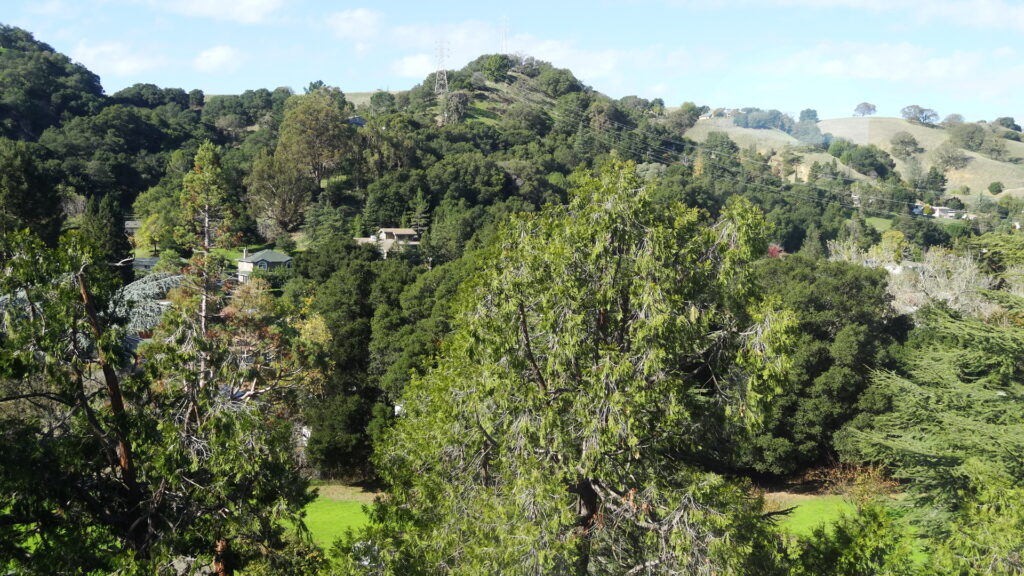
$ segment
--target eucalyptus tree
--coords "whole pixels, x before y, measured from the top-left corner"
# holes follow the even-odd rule
[[[307,172],[313,186],[319,190],[323,181],[335,171],[341,163],[347,148],[352,142],[353,128],[348,124],[344,113],[346,104],[344,97],[338,89],[318,88],[306,94],[294,96],[288,100],[280,130],[278,145],[275,155],[292,162]]]
[[[754,423],[785,369],[790,320],[760,299],[745,267],[765,252],[768,227],[749,203],[736,198],[716,224],[706,226],[695,209],[654,203],[631,165],[614,161],[597,176],[577,174],[570,205],[514,217],[493,248],[489,265],[463,287],[461,313],[435,367],[409,384],[399,402],[401,415],[376,454],[382,477],[391,487],[388,498],[375,504],[372,526],[343,546],[352,570],[389,574],[564,574],[733,573],[754,568],[770,574],[778,551],[756,500],[742,485],[701,469],[691,457],[709,429],[738,428]]]

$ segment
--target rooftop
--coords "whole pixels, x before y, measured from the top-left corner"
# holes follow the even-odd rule
[[[244,258],[240,258],[239,262],[255,263],[261,261],[280,263],[288,262],[292,260],[292,257],[286,254],[272,250],[266,249],[252,254]]]

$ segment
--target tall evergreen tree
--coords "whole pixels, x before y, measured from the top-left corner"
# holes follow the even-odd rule
[[[716,226],[702,226],[696,210],[653,204],[631,165],[614,162],[596,178],[579,174],[570,206],[514,219],[501,238],[488,271],[469,283],[463,312],[435,370],[410,384],[400,401],[402,414],[377,454],[391,493],[374,508],[374,525],[348,543],[349,561],[377,567],[381,573],[619,574],[657,572],[744,572],[748,566],[770,573],[774,548],[757,500],[749,498],[743,486],[688,465],[683,454],[696,446],[694,430],[707,425],[742,426],[753,420],[772,391],[782,368],[788,323],[756,298],[744,265],[766,250],[765,223],[746,202],[733,202]]]

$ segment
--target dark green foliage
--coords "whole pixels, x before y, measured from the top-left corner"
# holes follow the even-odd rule
[[[709,109],[705,106],[698,106],[692,102],[684,102],[678,109],[671,112],[666,116],[665,121],[671,132],[676,136],[680,136],[696,124],[701,114],[704,114]]]
[[[884,179],[890,175],[895,167],[895,163],[888,153],[874,145],[862,146],[840,140],[836,140],[829,149],[829,153],[838,158],[844,164],[865,175]],[[837,142],[845,142],[838,146]]]
[[[799,551],[791,574],[802,576],[843,576],[864,575],[909,576],[920,573],[912,558],[912,541],[901,524],[897,522],[892,511],[882,503],[871,503],[859,508],[855,514],[843,517],[835,525],[816,528],[812,536],[798,544]]]
[[[421,170],[396,170],[385,174],[367,187],[367,198],[362,218],[363,230],[367,234],[376,232],[380,227],[397,227],[403,223],[403,219],[410,210],[415,199],[427,189],[427,177]]]
[[[74,117],[95,113],[101,108],[104,99],[99,77],[46,44],[35,40],[28,31],[0,24],[0,77],[0,135],[18,139],[35,140],[47,128]]]
[[[86,208],[79,222],[79,228],[83,237],[93,244],[96,256],[100,261],[111,265],[118,264],[118,274],[124,282],[132,279],[132,269],[128,260],[132,254],[132,248],[124,227],[124,220],[119,207],[112,196],[104,196],[101,201],[93,198],[88,201]]]
[[[791,132],[795,124],[793,118],[777,110],[769,110],[767,111],[756,108],[744,108],[742,113],[734,116],[734,123],[738,126],[747,128],[762,129],[777,129],[787,133]]]
[[[374,92],[370,99],[370,109],[375,116],[389,114],[395,112],[396,104],[396,99],[394,95],[389,92],[379,90]]]
[[[180,88],[166,88],[162,89],[153,84],[138,83],[114,93],[110,98],[112,103],[145,108],[155,108],[167,104],[175,104],[182,109],[191,106],[190,95]]]
[[[503,82],[507,80],[509,71],[514,67],[515,63],[514,59],[508,55],[500,54],[495,54],[486,57],[483,66],[483,70],[489,80],[493,82]]]
[[[740,465],[764,472],[784,474],[827,463],[832,452],[832,435],[855,414],[857,402],[875,370],[895,367],[896,349],[909,330],[909,322],[892,311],[889,304],[891,298],[886,291],[887,277],[883,270],[872,270],[851,264],[811,259],[801,254],[759,262],[757,279],[766,294],[778,298],[782,305],[794,313],[798,327],[788,384],[766,410],[763,431],[753,435],[746,454],[738,453]]]
[[[920,217],[914,217],[907,215],[899,215],[892,228],[903,233],[909,243],[924,248],[948,245],[950,238],[945,229],[932,218]]]
[[[1020,489],[1024,471],[1019,455],[1024,453],[1024,434],[1020,428],[1024,417],[1024,369],[1020,361],[1024,347],[1024,331],[1014,319],[1024,310],[1019,299],[1004,293],[996,297],[1013,314],[1005,322],[995,318],[991,321],[962,317],[938,304],[930,306],[918,312],[918,327],[906,353],[905,374],[879,372],[860,403],[866,414],[855,419],[836,441],[847,457],[883,464],[899,479],[925,513],[930,533],[943,534],[956,529],[948,523],[951,516],[970,515],[973,500],[984,497],[989,482],[1007,483],[1006,488]]]
[[[988,191],[993,195],[997,195],[1002,193],[1004,189],[1004,186],[1002,182],[995,181],[990,183],[988,187]]]
[[[311,427],[311,433],[305,450],[310,464],[327,478],[359,478],[369,473],[369,458],[371,451],[367,430],[372,418],[372,402],[361,395],[341,392],[311,404],[304,414]]]
[[[538,76],[534,79],[534,83],[548,96],[552,98],[559,98],[573,92],[578,92],[583,89],[583,85],[569,70],[556,68],[549,65],[544,67]]]
[[[1012,131],[1019,132],[1022,130],[1020,125],[1016,123],[1013,117],[1001,117],[994,120],[992,124],[997,125]]]
[[[0,282],[0,304],[4,309],[0,337],[3,361],[0,373],[0,507],[4,512],[1,530],[6,568],[18,573],[106,573],[151,574],[177,558],[188,557],[208,566],[219,540],[230,545],[233,570],[276,564],[289,573],[301,562],[319,563],[317,552],[302,544],[297,534],[286,531],[283,522],[299,523],[299,511],[311,498],[291,456],[292,425],[276,415],[285,407],[266,397],[245,397],[237,393],[258,370],[238,364],[237,357],[226,353],[236,328],[228,321],[218,332],[202,333],[187,319],[196,301],[187,296],[175,302],[165,326],[145,351],[147,362],[137,371],[123,346],[122,319],[108,311],[119,296],[102,260],[76,232],[63,236],[59,250],[48,250],[26,235],[10,234],[0,237],[5,271]]]
[[[59,196],[56,186],[56,180],[45,166],[48,153],[43,147],[35,144],[15,141],[0,137],[0,237],[22,229],[27,228],[48,243],[55,243],[63,220]]]
[[[65,182],[78,193],[90,197],[111,194],[126,204],[130,203],[143,191],[158,183],[166,168],[167,154],[191,135],[186,132],[175,134],[167,122],[141,109],[113,104],[94,116],[73,118],[58,128],[49,128],[40,138],[40,143],[49,148],[58,160]]]
[[[504,198],[506,189],[506,175],[492,160],[478,153],[473,153],[445,157],[428,169],[426,174],[427,182],[437,202],[444,200],[449,202],[463,200],[472,205],[488,205]],[[409,196],[408,200],[412,199],[414,194]]]

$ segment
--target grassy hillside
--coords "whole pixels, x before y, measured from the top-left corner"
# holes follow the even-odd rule
[[[686,136],[699,142],[703,142],[711,131],[726,132],[733,141],[741,148],[747,148],[752,144],[762,153],[771,150],[779,151],[788,147],[794,147],[799,145],[798,141],[790,135],[778,130],[762,130],[743,128],[735,125],[732,119],[720,118],[700,119],[696,125],[686,132]]]
[[[696,125],[686,132],[686,136],[698,142],[703,142],[711,131],[725,132],[741,148],[747,148],[753,144],[760,153],[767,153],[772,151],[779,152],[787,148],[800,146],[800,142],[788,134],[778,130],[764,130],[744,128],[735,125],[731,119],[722,118],[700,119]],[[815,162],[824,163],[831,163],[835,158],[823,152],[813,153],[800,153],[803,158],[801,165],[797,167],[797,175],[802,179],[806,178],[811,165]],[[846,177],[856,179],[866,179],[867,177],[847,167],[840,165]]]
[[[950,137],[943,127],[929,127],[911,123],[899,118],[865,117],[822,120],[818,125],[822,132],[850,140],[860,145],[873,144],[887,151],[891,151],[890,141],[896,132],[905,131],[911,133],[926,151],[917,157],[926,171],[934,162],[934,151]],[[1009,161],[996,161],[973,152],[964,152],[973,159],[964,169],[949,171],[947,189],[952,191],[967,185],[973,193],[964,199],[969,201],[980,193],[988,195],[987,188],[992,181],[1001,181],[1007,189],[1003,194],[1024,195],[1024,143],[1006,141]],[[754,145],[760,152],[777,151],[800,145],[792,136],[777,130],[756,130],[735,126],[730,118],[701,119],[686,135],[699,142],[704,141],[710,131],[726,132],[742,149]],[[825,153],[803,153],[803,163],[798,169],[798,174],[802,179],[813,162],[831,162],[833,158]],[[847,178],[862,179],[867,177],[847,168]],[[903,175],[907,173],[906,162],[896,160],[897,168]]]
[[[947,131],[941,127],[928,127],[897,118],[843,118],[824,120],[818,124],[821,130],[863,145],[874,144],[887,151],[891,151],[890,141],[894,134],[900,131],[910,132],[926,151],[918,156],[925,170],[934,164],[934,150],[949,138]],[[975,194],[986,191],[989,184],[994,181],[1003,182],[1010,194],[1024,194],[1024,143],[1005,141],[1010,161],[996,161],[972,152],[964,152],[973,159],[964,169],[949,171],[947,189],[951,191],[967,185]],[[906,164],[897,159],[897,170],[906,174]],[[1019,164],[1013,162],[1014,157],[1018,159]]]

